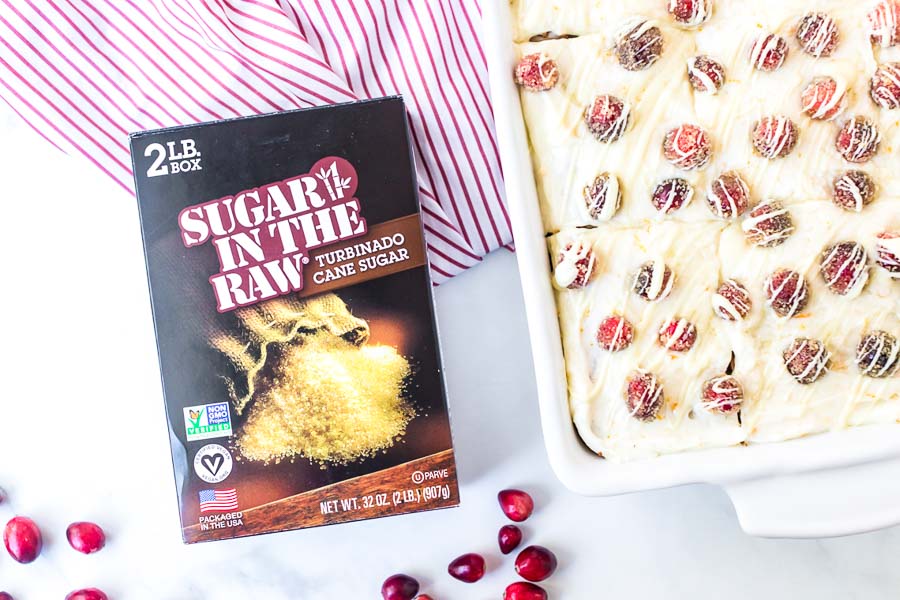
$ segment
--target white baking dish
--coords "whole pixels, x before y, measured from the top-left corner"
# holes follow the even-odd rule
[[[571,490],[586,495],[610,495],[701,482],[723,485],[733,500],[743,529],[750,534],[777,537],[823,537],[868,531],[900,523],[900,425],[871,426],[779,443],[688,452],[623,464],[604,460],[591,453],[579,438],[570,417],[562,346],[544,233],[525,126],[518,93],[512,77],[515,58],[510,7],[507,0],[490,0],[484,3],[485,37],[495,118],[530,333],[544,437],[550,461],[560,480]]]

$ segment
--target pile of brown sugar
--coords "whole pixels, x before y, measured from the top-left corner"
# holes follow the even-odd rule
[[[303,337],[301,342],[283,347],[273,364],[268,386],[258,390],[236,444],[241,454],[249,460],[276,462],[299,456],[321,464],[345,464],[373,455],[390,447],[403,435],[415,412],[405,397],[405,383],[410,373],[410,364],[394,347],[380,345],[356,344],[324,331]]]

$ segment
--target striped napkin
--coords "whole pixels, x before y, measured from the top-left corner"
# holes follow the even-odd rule
[[[484,255],[513,241],[502,191],[502,180],[487,83],[485,56],[480,41],[481,12],[477,0],[0,0],[0,97],[34,129],[61,151],[84,157],[129,193],[134,194],[127,134],[141,130],[402,93],[407,102],[430,260],[437,284],[479,262]]]

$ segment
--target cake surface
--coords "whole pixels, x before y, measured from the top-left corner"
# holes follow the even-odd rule
[[[900,109],[900,67],[900,3],[779,0],[639,0],[634,2],[517,0],[512,3],[519,54],[524,59],[517,72],[554,276],[573,418],[581,436],[592,450],[619,461],[699,448],[779,441],[851,426],[900,421],[900,277],[895,234],[900,233]]]

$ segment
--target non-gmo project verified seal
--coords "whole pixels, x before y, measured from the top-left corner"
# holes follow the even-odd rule
[[[187,441],[193,441],[232,436],[232,429],[230,411],[228,403],[218,403],[212,404],[187,407],[183,408]]]

